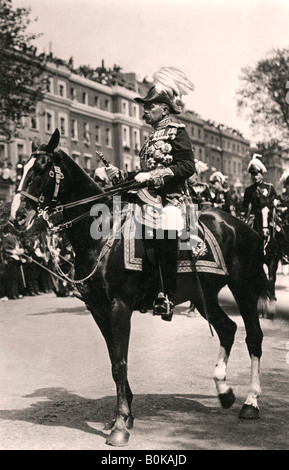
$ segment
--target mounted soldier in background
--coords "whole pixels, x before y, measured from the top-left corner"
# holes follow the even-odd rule
[[[236,217],[236,213],[233,199],[232,194],[230,187],[226,185],[226,176],[219,171],[216,171],[211,175],[209,180],[213,188],[213,193],[212,200],[213,206],[218,208]]]
[[[282,265],[289,264],[289,171],[284,171],[280,179],[280,183],[282,183],[284,187],[283,193],[278,196],[277,211],[277,215],[280,221],[280,223],[284,231],[285,235],[285,252],[282,258]]]
[[[184,125],[171,120],[170,114],[180,114],[177,100],[183,95],[194,89],[193,85],[180,70],[170,67],[164,67],[153,75],[154,84],[144,98],[139,97],[135,98],[136,102],[143,104],[144,113],[143,118],[154,130],[140,151],[140,159],[141,171],[136,174],[130,174],[128,178],[134,178],[136,182],[147,183],[148,187],[138,191],[137,196],[142,209],[142,215],[144,225],[143,238],[145,250],[149,258],[153,251],[159,268],[160,291],[154,303],[154,315],[161,315],[163,320],[170,321],[173,315],[174,303],[174,295],[176,286],[179,242],[179,234],[184,229],[185,223],[181,206],[185,203],[186,189],[185,181],[195,173],[194,156],[190,139]],[[119,174],[119,169],[110,164],[106,169],[108,175],[111,180]]]
[[[210,190],[209,186],[206,182],[202,182],[198,181],[198,175],[208,170],[208,164],[201,161],[195,159],[195,163],[196,173],[190,177],[187,181],[189,192],[192,199],[192,202],[198,205],[200,210],[210,207],[212,207],[212,201],[213,197]]]

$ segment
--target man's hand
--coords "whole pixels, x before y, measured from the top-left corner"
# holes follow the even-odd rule
[[[120,170],[116,167],[112,165],[107,166],[109,167],[105,167],[105,170],[109,179],[112,180],[113,178],[118,176]]]
[[[151,179],[151,174],[148,172],[141,172],[137,174],[134,179],[138,182],[141,183],[148,181]]]

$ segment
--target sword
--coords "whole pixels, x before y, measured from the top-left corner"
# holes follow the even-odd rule
[[[35,260],[31,257],[25,254],[20,255],[23,256],[30,260],[32,262],[36,264],[48,272],[55,277],[56,277],[62,281],[70,282],[67,279],[63,278],[54,272],[52,271],[48,268],[42,265],[42,264]]]

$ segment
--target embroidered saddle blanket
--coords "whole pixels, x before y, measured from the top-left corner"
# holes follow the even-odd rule
[[[197,224],[196,231],[197,235],[193,235],[193,250],[192,247],[192,240],[188,241],[181,241],[181,248],[179,253],[178,270],[179,273],[200,272],[212,273],[222,275],[228,275],[228,273],[222,252],[216,239],[212,233],[207,227]],[[125,268],[129,270],[142,271],[142,259],[144,252],[142,240],[135,236],[137,229],[133,216],[126,221],[124,232],[124,256]],[[192,250],[195,257],[195,262],[192,258]]]

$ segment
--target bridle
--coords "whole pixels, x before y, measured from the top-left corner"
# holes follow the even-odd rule
[[[51,231],[57,231],[69,228],[74,224],[90,216],[91,212],[90,210],[66,222],[56,224],[51,221],[52,215],[63,213],[63,211],[98,200],[103,202],[105,201],[109,201],[113,195],[119,195],[131,189],[139,189],[145,185],[142,183],[137,183],[133,180],[124,182],[116,185],[111,188],[106,190],[99,194],[64,204],[57,205],[59,192],[62,180],[65,180],[60,166],[54,163],[50,171],[49,171],[43,187],[45,187],[49,178],[54,178],[54,188],[52,197],[49,203],[44,206],[45,197],[42,192],[39,197],[37,197],[22,189],[17,192],[23,196],[37,203],[37,211],[38,217],[42,217],[47,223]],[[44,155],[50,157],[55,156],[45,151],[37,150],[36,152],[32,153],[30,159],[34,156]]]

